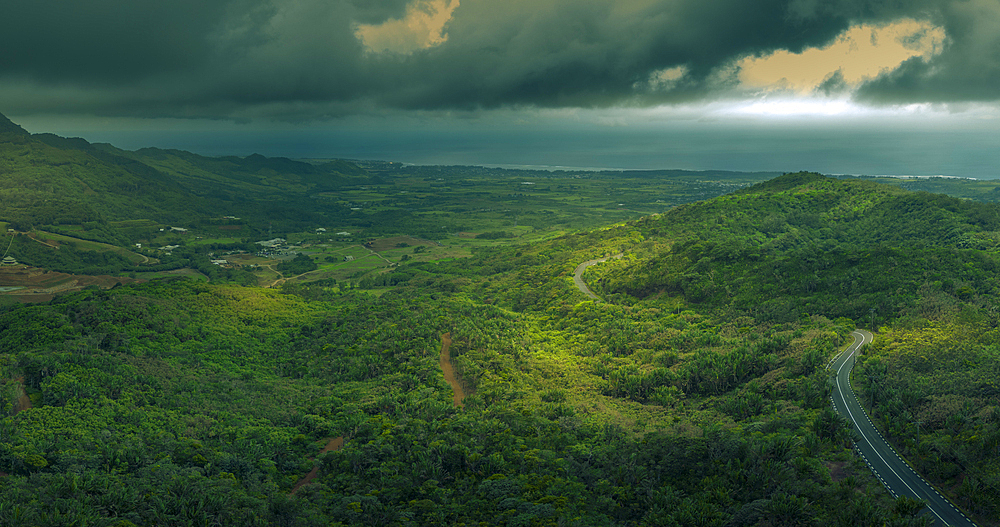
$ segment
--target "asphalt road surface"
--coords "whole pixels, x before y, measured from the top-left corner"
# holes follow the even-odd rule
[[[850,373],[855,363],[856,355],[860,347],[872,341],[872,334],[861,329],[852,333],[856,341],[829,366],[837,373],[832,399],[835,409],[853,423],[858,435],[855,440],[856,449],[894,497],[904,496],[925,501],[927,508],[921,513],[930,515],[938,526],[972,526],[976,525],[920,476],[889,446],[876,429],[863,409],[850,384]]]
[[[573,280],[579,290],[593,300],[601,300],[598,296],[592,292],[582,278],[583,273],[589,266],[604,262],[611,258],[620,258],[623,254],[617,254],[617,255],[587,261],[578,265],[574,273]]]

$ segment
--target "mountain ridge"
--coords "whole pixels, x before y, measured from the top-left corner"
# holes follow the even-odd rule
[[[897,501],[851,456],[851,428],[831,409],[828,365],[857,325],[879,326],[891,345],[874,344],[856,372],[858,393],[879,410],[878,420],[944,487],[985,518],[996,518],[993,490],[1000,410],[990,409],[999,367],[997,207],[808,173],[785,174],[770,183],[616,224],[569,232],[563,224],[538,223],[543,238],[449,236],[445,241],[468,240],[472,250],[404,236],[369,241],[353,229],[337,232],[332,218],[355,218],[369,228],[376,220],[413,230],[418,216],[426,213],[439,232],[464,230],[442,220],[443,204],[482,193],[476,206],[507,234],[523,203],[553,217],[558,197],[617,217],[626,200],[613,185],[600,181],[584,201],[577,191],[587,182],[573,179],[542,181],[532,190],[516,175],[488,193],[483,182],[439,168],[385,178],[384,189],[363,174],[341,174],[355,193],[318,192],[321,168],[258,156],[209,159],[181,151],[129,151],[44,135],[39,139],[7,133],[0,159],[23,187],[0,187],[58,220],[92,218],[79,227],[86,233],[128,232],[107,217],[200,211],[205,217],[193,232],[135,221],[165,268],[198,268],[213,283],[168,277],[61,295],[46,305],[0,306],[0,523],[44,524],[54,517],[81,525],[921,525],[919,502]],[[242,219],[220,217],[227,210],[246,210],[258,221],[287,221],[301,241],[294,262],[310,263],[310,272],[275,280],[283,265],[259,251]],[[468,397],[456,408],[439,365],[442,334]],[[102,256],[72,240],[58,249],[18,232],[10,242],[46,254]],[[579,262],[623,255],[587,268],[583,275],[604,301],[595,302],[574,287],[573,273]],[[231,249],[257,270],[225,270],[207,258]],[[319,467],[311,484],[289,496],[302,476]],[[321,453],[331,437],[344,437],[343,449]],[[478,211],[461,202],[455,213],[465,218]],[[160,187],[129,189],[133,182],[162,182]],[[408,193],[427,204],[411,212]],[[126,273],[140,269],[130,261],[117,268]]]
[[[32,135],[23,128],[12,121],[4,115],[0,113],[0,134],[11,134],[23,136],[29,136]]]
[[[29,230],[34,225],[117,221],[144,218],[166,223],[179,223],[194,215],[248,215],[247,203],[266,199],[278,204],[306,199],[312,194],[339,188],[343,185],[367,181],[369,174],[354,164],[338,160],[316,165],[286,158],[268,158],[256,154],[244,157],[211,158],[183,151],[146,148],[133,152],[120,149],[108,144],[93,144],[80,137],[68,138],[49,133],[31,134],[5,117],[0,115],[0,185],[6,206],[4,219],[20,230]],[[112,236],[101,236],[99,241],[123,243]]]

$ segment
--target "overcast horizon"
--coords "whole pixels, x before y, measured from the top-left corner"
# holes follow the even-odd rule
[[[810,170],[827,173],[961,176],[991,179],[1000,177],[994,166],[1000,149],[1000,1],[984,0],[865,1],[767,0],[752,3],[729,0],[364,0],[251,0],[158,2],[110,0],[99,5],[42,0],[11,6],[1,24],[0,43],[11,52],[0,58],[0,111],[33,133],[50,132],[131,149],[146,147],[180,148],[202,154],[379,159],[420,164],[519,165],[620,168],[769,171]]]
[[[739,127],[726,122],[675,123],[657,127],[580,127],[568,130],[568,125],[511,129],[465,125],[461,129],[409,126],[394,130],[390,128],[340,130],[318,127],[265,130],[236,126],[215,130],[59,130],[31,125],[24,127],[33,133],[50,132],[72,137],[81,136],[92,142],[107,142],[130,151],[145,147],[176,148],[210,156],[259,154],[294,158],[380,160],[429,165],[485,165],[588,168],[593,169],[660,169],[766,171],[784,172],[806,170],[830,174],[943,175],[997,180],[995,138],[1000,136],[989,120],[976,127],[928,126],[922,131],[888,129],[861,122],[844,121],[838,126],[819,128],[785,122],[763,127]]]

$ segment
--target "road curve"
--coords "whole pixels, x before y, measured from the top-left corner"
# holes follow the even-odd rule
[[[608,259],[615,258],[620,258],[623,254],[618,254],[613,256],[590,260],[579,264],[575,270],[573,278],[575,284],[579,290],[593,300],[601,300],[597,295],[592,292],[582,278],[584,271],[590,266],[607,261]]]
[[[856,354],[862,345],[872,342],[872,333],[862,330],[852,332],[855,342],[831,362],[830,368],[837,373],[832,397],[834,409],[853,423],[856,431],[855,448],[894,497],[904,496],[925,501],[927,507],[922,514],[930,514],[937,526],[974,526],[975,524],[919,475],[896,453],[875,428],[854,392],[850,380],[850,374],[856,360]]]

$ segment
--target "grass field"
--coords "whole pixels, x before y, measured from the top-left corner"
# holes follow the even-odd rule
[[[206,237],[194,236],[185,241],[187,245],[196,246],[200,246],[214,244],[228,244],[240,242],[241,238],[237,237]]]
[[[44,231],[34,231],[34,234],[37,239],[48,242],[55,242],[59,244],[74,243],[77,248],[82,250],[105,251],[110,251],[125,257],[131,262],[137,264],[147,263],[150,259],[149,258],[113,245],[76,238]]]
[[[289,241],[288,254],[271,256],[229,255],[224,257],[241,265],[251,265],[260,285],[271,285],[292,279],[305,281],[329,278],[355,282],[407,262],[426,262],[468,257],[478,248],[535,243],[570,233],[604,227],[643,216],[661,213],[675,206],[728,193],[774,177],[775,173],[741,173],[665,171],[621,172],[553,172],[493,169],[478,167],[430,167],[408,166],[381,173],[369,182],[310,195],[306,201],[294,202],[305,211],[320,211],[314,223],[295,223],[295,228],[273,229],[285,218],[258,213],[244,215],[239,230],[220,231],[219,218],[191,218],[187,232],[159,231],[164,226],[148,219],[133,219],[109,222],[108,226],[127,232],[145,247],[180,245],[196,253],[208,253],[212,246],[282,237]],[[881,181],[914,190],[924,190],[984,200],[999,194],[995,182],[945,178],[917,179],[877,178]],[[156,262],[121,247],[38,230],[37,239],[52,245],[72,242],[80,249],[117,252],[137,264]],[[308,255],[318,266],[317,270],[295,278],[277,272],[278,263],[292,258],[297,251]],[[164,276],[164,273],[138,273],[139,278]],[[62,226],[72,234],[84,226]]]
[[[136,272],[134,276],[138,279],[148,280],[160,278],[166,278],[170,277],[183,276],[203,281],[208,281],[208,277],[194,269],[177,269],[177,270],[153,272]]]
[[[156,222],[149,219],[134,219],[132,220],[110,221],[109,220],[108,225],[115,228],[147,228],[152,229],[160,225]]]

